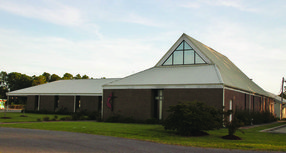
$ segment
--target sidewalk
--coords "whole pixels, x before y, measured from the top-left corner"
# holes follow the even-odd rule
[[[7,110],[6,111],[7,112],[21,112],[21,109],[9,109]],[[5,112],[4,108],[3,110],[2,108],[0,111],[0,113]]]
[[[248,129],[261,126],[275,124],[281,122],[286,122],[286,121],[276,121],[276,122],[261,124],[253,125],[240,127],[240,129]]]

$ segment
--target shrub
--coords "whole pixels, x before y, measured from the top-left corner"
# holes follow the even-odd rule
[[[234,113],[230,110],[226,112],[224,112],[225,117],[224,120],[224,124],[227,129],[228,127],[228,135],[223,137],[223,138],[230,139],[235,139],[239,140],[242,139],[234,135],[238,130],[243,133],[245,133],[241,130],[239,130],[240,127],[244,125],[244,124],[241,120],[236,117],[238,116],[233,116],[232,120],[230,122],[229,120],[230,114]]]
[[[260,112],[258,111],[254,112],[247,110],[236,110],[234,114],[234,117],[241,121],[244,125],[259,124],[273,122],[277,120],[277,119],[273,114],[268,111],[264,111]]]
[[[47,116],[44,116],[43,119],[43,121],[49,121],[51,119]]]
[[[58,117],[56,114],[52,120],[55,121],[59,118]]]
[[[196,135],[203,132],[204,131],[211,130],[220,128],[222,125],[223,120],[222,117],[222,111],[219,110],[213,107],[207,105],[204,103],[195,101],[193,102],[180,103],[178,104],[170,107],[168,111],[171,112],[171,113],[163,123],[165,130],[172,130],[181,135],[187,136]]]
[[[70,114],[67,109],[66,107],[62,107],[55,111],[56,114],[66,115]]]
[[[79,112],[78,113],[74,113],[71,115],[71,119],[74,120],[84,120],[85,119],[85,115],[83,113]]]
[[[122,116],[118,115],[114,115],[109,117],[104,121],[109,122],[115,123],[120,122],[120,117]]]
[[[87,115],[89,120],[95,120],[100,119],[100,113],[96,112],[98,111],[95,111],[88,113],[88,115]]]
[[[145,124],[160,124],[161,123],[160,120],[159,120],[155,118],[151,118],[144,121]]]

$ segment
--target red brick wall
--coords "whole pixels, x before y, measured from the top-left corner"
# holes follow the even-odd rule
[[[119,114],[125,117],[132,117],[135,119],[145,120],[153,117],[154,103],[155,99],[154,94],[154,90],[150,89],[105,89],[103,92],[104,120],[113,115]],[[163,97],[162,116],[164,120],[168,115],[167,111],[170,105],[175,105],[180,102],[197,100],[198,101],[204,102],[210,105],[214,106],[218,108],[222,108],[223,93],[223,89],[163,89]],[[113,112],[106,106],[108,97],[112,91],[113,92],[114,100],[114,108]]]
[[[135,119],[140,120],[148,119],[152,117],[151,111],[152,91],[151,89],[105,89],[103,92],[103,103],[104,111],[103,118],[104,120],[113,115],[119,114],[122,116],[127,117],[131,117]],[[113,92],[113,97],[114,95],[113,102],[113,113],[107,106],[107,99],[111,92]]]
[[[61,108],[66,108],[68,112],[74,112],[74,96],[59,96],[59,103],[58,107]]]
[[[37,101],[36,100],[36,96],[27,96],[27,101],[26,108],[25,109],[30,111],[34,111],[35,109],[35,102],[39,102]]]
[[[225,110],[229,110],[229,103],[231,99],[233,102],[233,106],[232,106],[234,113],[236,109],[239,110],[243,110],[258,111],[262,111],[262,106],[261,108],[262,104],[263,106],[262,97],[258,95],[251,95],[246,93],[242,93],[240,92],[227,89],[225,89]]]
[[[81,108],[79,109],[84,110],[85,110],[89,112],[98,111],[102,108],[98,108],[99,106],[100,100],[99,102],[99,97],[97,96],[80,96],[81,104]]]
[[[211,106],[213,106],[220,109],[221,107],[222,109],[223,99],[223,89],[164,89],[163,97],[164,95],[163,104],[163,115],[162,113],[163,119],[166,119],[169,114],[167,111],[169,108],[169,106],[178,104],[180,102],[191,102],[196,100],[197,101],[203,102]]]
[[[54,111],[55,107],[54,109],[55,97],[56,96],[40,96],[40,104],[39,107],[41,112],[41,110]]]

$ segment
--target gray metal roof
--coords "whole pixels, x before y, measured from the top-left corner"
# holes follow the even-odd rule
[[[198,88],[198,86],[206,85],[211,86],[222,86],[222,81],[219,75],[220,75],[218,71],[214,65],[210,65],[202,64],[203,65],[181,66],[175,66],[177,67],[169,66],[153,67],[144,71],[135,74],[111,83],[103,86],[109,88],[115,87],[114,88],[120,87],[127,88],[134,88],[138,87],[143,88],[158,88],[162,87],[167,88],[165,87],[172,88]]]
[[[38,95],[88,95],[99,96],[103,94],[102,85],[116,80],[119,78],[113,78],[111,79],[89,79],[69,80],[61,80],[35,86],[10,92],[7,93],[8,96],[19,96]]]
[[[143,88],[147,86],[156,88],[172,87],[172,85],[176,85],[176,87],[180,87],[185,88],[186,86],[191,87],[191,85],[199,87],[203,87],[207,86],[212,87],[212,85],[221,85],[221,88],[225,87],[229,87],[249,92],[267,96],[271,97],[268,92],[265,91],[250,79],[236,66],[225,56],[187,35],[183,34],[175,43],[169,50],[159,61],[155,66],[151,68],[124,78],[107,84],[103,86],[104,89],[115,88]],[[184,65],[162,66],[162,65],[166,60],[184,39],[208,64],[190,65]]]

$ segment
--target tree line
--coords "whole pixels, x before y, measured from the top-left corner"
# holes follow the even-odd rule
[[[52,74],[45,72],[41,75],[37,76],[36,75],[30,76],[21,73],[15,72],[8,73],[4,71],[1,71],[0,76],[0,99],[6,99],[6,92],[11,91],[17,90],[25,88],[42,84],[59,80],[63,80],[80,79],[90,79],[89,76],[85,75],[81,76],[82,75],[78,74],[74,76],[72,74],[68,73],[65,73],[61,78],[60,76],[56,74]]]

